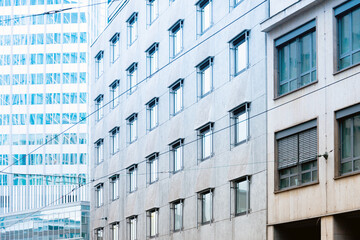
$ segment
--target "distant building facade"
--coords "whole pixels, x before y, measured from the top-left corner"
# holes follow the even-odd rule
[[[85,186],[78,188],[88,181],[87,148],[87,126],[85,118],[87,114],[87,92],[88,12],[87,7],[81,7],[88,1],[46,0],[9,0],[0,2],[0,140],[0,216],[2,223],[0,233],[2,239],[45,239],[44,235],[11,235],[13,230],[26,232],[30,224],[27,218],[22,223],[22,217],[31,211],[36,217],[38,209],[42,209],[41,215],[48,213],[46,208],[62,205],[65,209],[68,204],[81,203],[84,207],[88,206],[89,197]],[[88,233],[80,234],[80,230],[61,238],[89,239]],[[53,227],[49,221],[40,223],[38,219],[36,224],[45,225],[35,231]],[[19,222],[14,226],[8,225],[14,215]],[[72,10],[60,11],[68,7]],[[24,226],[23,231],[20,226]]]

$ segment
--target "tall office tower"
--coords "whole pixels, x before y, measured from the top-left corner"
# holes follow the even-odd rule
[[[88,42],[87,7],[80,7],[88,4],[88,1],[66,0],[0,0],[0,172],[0,227],[0,239],[88,239],[88,196],[85,186],[79,187],[87,181],[87,126],[85,118],[87,111],[87,58]],[[62,12],[53,10],[68,9]]]
[[[266,239],[266,78],[265,33],[261,32],[260,23],[265,20],[268,6],[264,0],[129,0],[113,1],[103,7],[94,6],[91,11],[92,23],[90,94],[90,109],[96,113],[90,123],[91,175],[92,182],[91,191],[91,234],[94,239],[194,239]]]

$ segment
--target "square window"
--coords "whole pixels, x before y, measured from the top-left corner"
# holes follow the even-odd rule
[[[110,59],[111,63],[113,63],[119,58],[120,54],[120,33],[116,33],[110,40]]]
[[[110,182],[110,188],[111,200],[113,200],[113,201],[119,198],[119,194],[120,180],[120,179],[118,174],[113,176],[109,178]]]
[[[96,240],[103,240],[104,238],[104,232],[103,228],[97,228],[99,229],[95,229],[95,236]]]
[[[212,4],[212,0],[201,0],[196,3],[197,8],[197,22],[198,28],[197,26],[198,31],[198,35],[202,35],[205,32],[212,26],[213,22],[213,15]]]
[[[119,222],[114,222],[116,223],[112,223],[110,226],[111,236],[111,240],[119,240],[119,224],[120,226]]]
[[[119,135],[120,135],[119,131],[119,127],[117,127],[113,128],[109,133],[110,133],[111,149],[111,152],[113,155],[119,151]]]
[[[103,73],[104,69],[104,63],[103,59],[104,55],[104,51],[100,51],[95,57],[95,73],[96,79],[100,78]]]
[[[126,119],[128,127],[128,132],[127,130],[128,136],[128,143],[130,144],[137,140],[137,113],[135,113],[131,115]]]
[[[147,0],[147,12],[148,22],[147,20],[148,25],[151,25],[157,18],[159,14],[159,10],[158,1],[160,0]]]
[[[102,119],[104,115],[104,102],[103,98],[104,96],[102,94],[98,96],[95,100],[95,105],[96,117],[96,121],[98,121]]]
[[[137,240],[137,216],[132,216],[127,218],[128,232],[128,239],[131,240]]]
[[[205,160],[213,156],[213,125],[215,125],[211,122],[197,129],[198,135],[198,160],[201,161]]]
[[[248,115],[250,104],[251,103],[246,103],[241,105],[230,111],[231,137],[231,146],[235,146],[247,141],[249,137],[249,122]]]
[[[351,173],[360,171],[360,152],[359,148],[360,144],[360,103],[347,108],[337,111],[335,116],[338,124],[339,147],[335,149],[339,152],[334,156],[339,156],[337,160],[338,168],[339,170],[337,174],[338,176],[345,175]]]
[[[213,220],[213,189],[207,189],[197,194],[198,196],[198,203],[199,205],[198,210],[200,211],[198,215],[198,223],[203,224],[207,224],[212,222]]]
[[[172,59],[176,57],[183,49],[183,24],[184,20],[179,20],[169,29],[170,43],[170,58]]]
[[[285,189],[302,185],[315,182],[317,181],[317,160],[318,156],[317,145],[317,120],[313,120],[276,133],[275,135],[277,147],[277,168],[279,180],[278,189]]]
[[[171,219],[171,230],[175,232],[183,229],[183,209],[184,201],[185,200],[181,199],[170,203]]]
[[[104,158],[104,140],[102,139],[100,139],[95,142],[95,150],[96,164],[101,164],[99,163],[103,162]]]
[[[149,101],[146,105],[147,111],[147,127],[148,131],[150,131],[157,127],[159,123],[158,120],[158,106],[159,106],[158,102],[158,98],[153,98],[153,99]]]
[[[159,43],[154,43],[146,50],[147,62],[147,75],[150,76],[155,73],[158,69],[158,53]]]
[[[103,200],[104,194],[103,196],[104,192],[104,187],[102,183],[95,186],[96,200],[96,207],[100,207],[104,204]]]
[[[209,57],[196,66],[197,70],[197,84],[198,98],[201,98],[207,95],[212,92],[213,88],[213,57]]]
[[[169,143],[170,149],[170,171],[172,171],[174,173],[181,171],[183,168],[183,147],[184,139],[179,139],[174,142],[170,144]]]
[[[137,88],[137,70],[138,64],[134,62],[126,69],[127,73],[128,81],[128,94],[132,94]]]
[[[232,181],[232,186],[234,193],[234,201],[233,208],[235,212],[234,213],[235,216],[244,214],[249,213],[250,209],[250,176],[246,176],[239,179]]]
[[[128,192],[131,193],[137,190],[137,165],[133,165],[127,168],[128,186]]]
[[[148,210],[147,213],[147,223],[149,227],[148,233],[148,237],[152,238],[153,237],[157,237],[158,235],[158,227],[159,221],[158,223],[159,215],[159,209],[157,208],[153,208],[155,209]]]
[[[182,111],[183,109],[183,84],[184,80],[182,79],[180,79],[176,81],[176,82],[169,86],[170,96],[170,115],[173,116]]]
[[[159,161],[159,157],[158,153],[154,153],[147,157],[147,183],[150,184],[151,184],[158,181],[159,177],[158,173]]]
[[[348,1],[335,9],[335,15],[337,19],[338,37],[338,70],[346,68],[356,64],[360,62],[360,38],[359,36],[360,32],[358,27],[356,27],[360,25],[360,9],[358,4],[354,4],[355,1]]]
[[[275,44],[277,52],[278,62],[278,67],[277,97],[310,84],[316,81],[316,29],[316,21],[314,20],[275,40]]]
[[[134,12],[129,18],[127,21],[127,25],[128,39],[128,46],[130,46],[136,41],[138,34],[138,23],[137,19],[138,17],[138,13],[136,12]]]
[[[110,89],[111,106],[111,108],[114,108],[119,104],[120,100],[120,80],[115,80],[112,84],[111,83],[109,87]]]
[[[247,41],[248,37],[248,33],[247,31],[240,34],[233,39],[229,42],[230,46],[231,62],[231,74],[233,77],[236,76],[243,71],[248,67],[248,45]]]

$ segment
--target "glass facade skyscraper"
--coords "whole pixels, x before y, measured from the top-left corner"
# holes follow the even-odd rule
[[[83,0],[0,0],[0,172],[0,218],[29,211],[35,211],[40,208],[57,205],[70,204],[89,200],[86,187],[78,187],[87,182],[87,126],[86,122],[87,108],[87,58],[88,46],[87,1]]]

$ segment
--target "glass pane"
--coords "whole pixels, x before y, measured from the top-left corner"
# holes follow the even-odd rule
[[[247,210],[247,203],[248,187],[248,183],[247,181],[244,181],[236,183],[236,208],[235,206],[236,212],[237,214],[248,211]]]
[[[360,52],[356,52],[358,53],[354,53],[352,56],[352,64],[356,64],[360,62]]]
[[[304,73],[309,71],[310,69],[311,58],[310,60],[311,52],[311,34],[307,34],[309,35],[306,35],[300,39],[300,45],[301,53],[300,51],[301,59],[301,73]]]
[[[312,53],[312,62],[311,66],[312,68],[316,68],[316,35],[314,31],[312,34],[311,32],[312,42],[312,47],[311,45],[312,49],[311,47]]]
[[[312,177],[311,172],[306,172],[308,173],[304,173],[301,175],[302,181],[302,183],[306,183],[311,182],[311,175]]]
[[[290,56],[290,63],[289,61],[290,67],[290,79],[293,79],[297,77],[297,47],[296,42],[292,42],[294,43],[290,43],[289,47],[290,49],[289,58]]]
[[[290,84],[287,83],[282,85],[281,84],[279,91],[279,95],[281,95],[287,92],[288,92],[288,85]]]
[[[280,179],[280,189],[286,188],[289,187],[289,178],[284,178],[286,179]]]
[[[202,31],[204,31],[210,27],[211,21],[211,3],[209,3],[203,8],[202,27],[203,25]]]
[[[204,134],[202,137],[202,158],[204,159],[211,156],[212,151],[211,146],[212,148],[211,137],[211,132],[209,131],[205,133]]]
[[[290,186],[297,186],[298,184],[298,176],[297,175],[295,176],[290,177]]]
[[[237,116],[235,120],[236,122],[236,126],[235,124],[236,130],[235,134],[236,138],[236,143],[239,143],[245,140],[246,140],[247,135],[246,120],[246,114],[244,111],[244,113]]]
[[[356,160],[355,162],[354,160],[354,171],[356,171],[360,170],[360,160]]]
[[[353,149],[354,157],[356,157],[360,156],[360,116],[358,115],[359,116],[355,116],[353,122]]]
[[[352,50],[356,50],[360,49],[360,13],[360,9],[359,9],[352,11]]]
[[[341,125],[341,158],[344,159],[351,157],[351,123],[352,119],[347,119],[343,121]]]
[[[313,181],[317,181],[317,170],[313,171],[312,172],[312,179]]]
[[[207,193],[202,195],[202,221],[203,223],[208,222],[211,220],[211,193]]]
[[[286,46],[280,49],[279,50],[279,60],[280,74],[280,78],[279,80],[280,84],[288,79],[288,70],[289,66],[288,59],[289,48],[290,47]]]
[[[352,171],[352,163],[351,161],[346,163],[341,164],[341,172],[342,174],[347,173]]]
[[[308,74],[307,74],[301,77],[301,81],[300,85],[303,86],[309,84],[311,81],[310,77],[310,73]]]
[[[202,76],[202,95],[204,95],[209,92],[211,91],[211,67],[209,67],[203,71]]]
[[[182,227],[182,204],[180,203],[174,205],[174,230],[180,230]]]
[[[340,55],[342,55],[349,52],[350,50],[350,14],[349,14],[342,17],[339,22],[340,32]]]
[[[348,57],[345,57],[341,59],[340,58],[339,68],[342,69],[347,67],[350,66],[350,56],[346,56]]]
[[[298,88],[297,79],[296,79],[292,81],[290,81],[289,86],[289,91],[292,91]]]
[[[237,73],[246,68],[247,62],[247,56],[246,45],[246,41],[245,41],[238,46],[237,47],[235,51],[236,53],[235,59],[236,65],[236,73]]]

